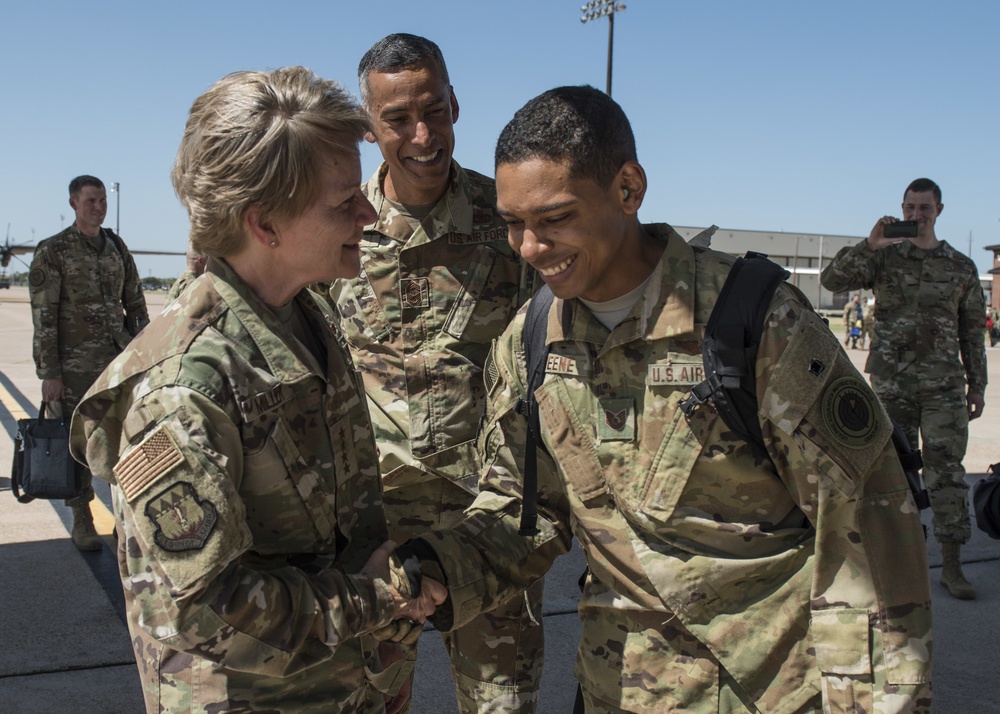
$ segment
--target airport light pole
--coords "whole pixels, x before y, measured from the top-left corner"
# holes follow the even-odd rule
[[[612,94],[612,74],[613,52],[614,16],[616,12],[624,11],[626,7],[625,3],[612,0],[594,0],[582,6],[580,10],[584,13],[580,19],[582,24],[607,16],[609,21],[609,31],[607,69],[606,92],[610,98]]]
[[[117,181],[111,184],[111,191],[116,194],[116,222],[115,233],[120,235],[120,185]]]

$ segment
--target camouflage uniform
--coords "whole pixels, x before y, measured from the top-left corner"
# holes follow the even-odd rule
[[[849,300],[843,309],[843,314],[845,333],[845,338],[844,342],[845,346],[849,345],[851,337],[850,332],[856,320],[856,310],[853,302]]]
[[[58,406],[62,414],[70,415],[86,391],[111,361],[148,322],[147,310],[137,269],[130,253],[120,251],[107,229],[101,229],[104,240],[100,250],[95,249],[92,238],[84,236],[74,224],[61,232],[41,242],[35,250],[29,274],[29,290],[34,328],[33,353],[38,379],[63,379],[65,396]],[[80,473],[83,489],[79,495],[65,502],[71,506],[86,504],[93,499],[90,471],[81,468]]]
[[[484,408],[483,366],[492,340],[500,334],[528,296],[530,270],[508,245],[506,225],[495,212],[496,193],[493,180],[453,164],[451,187],[417,229],[391,205],[380,189],[388,168],[384,163],[363,189],[379,215],[376,223],[366,228],[362,242],[362,270],[359,279],[336,281],[329,293],[341,316],[341,324],[365,383],[379,454],[390,534],[398,543],[431,529],[450,528],[477,495],[478,463],[475,448],[476,430]],[[520,596],[447,638],[461,711],[534,711],[542,661],[542,629]],[[533,601],[536,609],[541,596],[539,583]]]
[[[176,299],[197,277],[192,270],[185,270],[185,272],[174,281],[166,296],[164,306],[168,305]]]
[[[709,402],[684,415],[678,404],[703,377],[701,346],[704,328],[734,259],[712,251],[697,254],[669,226],[653,224],[646,229],[668,241],[663,256],[632,313],[610,333],[579,301],[555,300],[548,316],[549,353],[544,384],[537,392],[544,445],[555,462],[539,451],[539,535],[528,539],[517,534],[526,419],[516,410],[527,384],[522,349],[523,310],[495,344],[489,364],[487,426],[480,439],[485,467],[480,496],[459,528],[425,536],[441,562],[427,562],[428,573],[442,568],[451,597],[433,618],[440,627],[459,625],[480,609],[540,576],[576,535],[591,570],[579,608],[583,627],[576,668],[589,712],[621,712],[927,712],[930,706],[931,612],[926,557],[918,514],[889,440],[890,421],[836,339],[796,288],[783,284],[771,304],[756,364],[760,423],[771,461],[761,459],[728,429]]]
[[[208,276],[186,292],[116,359],[89,391],[74,418],[72,448],[77,459],[85,456],[97,476],[111,483],[119,537],[117,555],[125,593],[128,620],[148,712],[383,712],[383,697],[370,678],[380,669],[374,639],[364,634],[389,623],[394,608],[391,594],[384,581],[357,574],[386,535],[373,438],[357,375],[325,304],[305,290],[295,298],[326,352],[325,365],[304,348],[223,262],[211,263]]]
[[[984,343],[985,303],[975,264],[944,241],[935,250],[923,250],[906,241],[874,252],[864,240],[853,246],[843,248],[822,273],[823,286],[835,291],[864,288],[875,290],[875,331],[865,369],[890,415],[903,427],[912,445],[918,445],[918,430],[923,440],[924,477],[931,497],[935,536],[941,542],[966,543],[971,535],[963,461],[968,441],[968,414],[966,402],[966,382],[970,392],[983,394],[988,383]]]
[[[866,302],[863,311],[863,323],[861,340],[863,348],[866,344],[870,348],[871,341],[873,338],[873,332],[875,317],[875,306],[870,302]]]

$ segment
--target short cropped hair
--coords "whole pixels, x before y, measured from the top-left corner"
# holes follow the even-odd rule
[[[603,188],[607,188],[626,161],[637,159],[634,135],[627,117],[619,105],[604,93],[590,86],[566,86],[549,90],[531,100],[519,110],[500,134],[495,153],[495,168],[536,158],[568,163],[569,175],[574,178],[590,178]]]
[[[69,197],[76,197],[85,186],[91,186],[105,191],[105,185],[99,178],[89,175],[80,175],[71,180],[69,184]]]
[[[446,65],[440,49],[437,44],[423,37],[405,33],[395,33],[387,36],[375,43],[363,56],[358,66],[358,78],[362,102],[368,107],[370,97],[369,76],[371,72],[394,74],[431,60],[437,63],[443,80],[446,85],[451,85]]]
[[[935,199],[936,203],[940,204],[942,201],[942,193],[940,188],[933,180],[926,178],[918,178],[910,183],[904,193],[904,201],[907,192],[923,192],[932,191]]]
[[[176,193],[189,212],[191,246],[196,252],[215,257],[236,254],[246,242],[242,221],[248,208],[257,204],[270,219],[288,219],[301,214],[319,194],[318,178],[322,162],[331,156],[353,155],[369,124],[363,110],[338,83],[322,79],[305,67],[287,67],[268,72],[242,72],[231,74],[218,81],[193,103],[171,175]]]

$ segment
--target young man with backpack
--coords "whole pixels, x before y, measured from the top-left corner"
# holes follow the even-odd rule
[[[580,707],[589,713],[667,711],[783,712],[832,711],[926,712],[930,710],[930,601],[926,557],[916,508],[891,442],[892,422],[830,331],[796,288],[776,280],[773,298],[747,307],[762,319],[736,322],[763,325],[757,346],[720,339],[711,352],[739,351],[754,374],[750,381],[728,366],[705,370],[705,334],[729,334],[709,319],[723,294],[734,258],[688,245],[669,225],[638,222],[647,186],[627,117],[613,100],[590,87],[564,87],[544,93],[521,109],[500,135],[496,154],[498,210],[508,222],[511,245],[540,272],[555,298],[545,313],[544,380],[534,394],[538,415],[537,485],[521,481],[529,426],[528,369],[524,354],[527,311],[523,309],[495,344],[486,368],[488,408],[478,442],[484,464],[480,494],[460,526],[404,545],[402,551],[421,555],[424,572],[447,583],[451,596],[433,620],[440,629],[454,627],[536,580],[576,536],[590,566],[579,607],[583,627],[575,672],[581,684]],[[752,381],[748,430],[759,432],[761,448],[724,422],[714,400]]]

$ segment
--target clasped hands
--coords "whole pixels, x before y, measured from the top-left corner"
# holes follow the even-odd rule
[[[362,571],[366,575],[379,578],[389,585],[394,601],[393,622],[371,634],[379,640],[411,645],[416,642],[423,628],[423,624],[447,598],[448,594],[446,587],[435,580],[419,575],[419,568],[410,573],[395,553],[397,546],[393,541],[388,541],[373,552]]]

